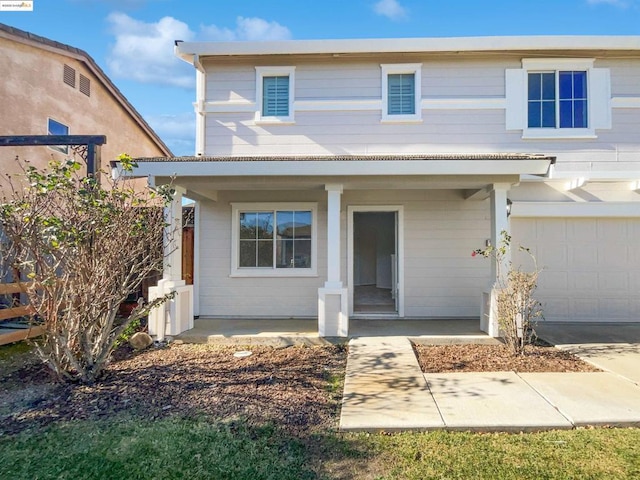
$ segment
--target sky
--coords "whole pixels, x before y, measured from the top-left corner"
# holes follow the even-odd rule
[[[194,68],[173,55],[174,40],[195,41],[248,41],[309,39],[434,37],[524,35],[640,35],[640,0],[34,0],[33,11],[0,11],[0,22],[85,50],[95,60],[177,156],[194,154],[195,118],[192,105],[195,98],[195,73]]]

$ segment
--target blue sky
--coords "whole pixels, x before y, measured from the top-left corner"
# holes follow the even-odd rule
[[[193,108],[195,77],[192,68],[173,57],[173,39],[194,41],[292,39],[426,37],[505,35],[640,35],[640,0],[281,0],[34,0],[34,12],[0,12],[0,22],[80,48],[88,52],[177,155],[191,155],[194,149],[194,119]]]

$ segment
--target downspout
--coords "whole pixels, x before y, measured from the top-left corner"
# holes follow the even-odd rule
[[[193,64],[196,69],[196,101],[194,104],[194,109],[196,116],[196,129],[195,156],[201,156],[205,154],[205,144],[206,124],[205,120],[206,78],[205,70],[200,60],[199,55],[195,54],[193,57]]]

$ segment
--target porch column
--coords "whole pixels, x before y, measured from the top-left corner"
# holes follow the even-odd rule
[[[344,288],[341,278],[340,252],[341,234],[341,197],[343,190],[342,184],[326,184],[325,188],[327,192],[327,279],[323,288],[318,289],[318,327],[320,336],[337,337],[343,337],[348,335],[348,290]]]
[[[163,245],[164,250],[163,279],[178,282],[183,282],[182,277],[182,200],[185,190],[179,187],[174,187],[175,193],[171,202],[165,209],[165,218],[167,226],[165,228]]]
[[[148,325],[150,335],[154,336],[157,341],[164,341],[166,335],[176,335],[186,330],[193,328],[193,287],[186,284],[182,277],[182,197],[186,190],[179,187],[174,187],[175,193],[171,202],[165,209],[164,213],[167,226],[164,233],[163,244],[163,278],[159,281],[157,286],[149,289],[150,300],[172,293],[174,297],[150,312]]]
[[[499,325],[497,315],[497,296],[501,281],[506,279],[511,259],[509,249],[502,258],[491,262],[491,273],[489,286],[483,295],[481,314],[481,329],[493,337],[500,337]],[[510,232],[508,215],[507,210],[507,193],[511,186],[509,183],[496,183],[491,186],[490,193],[491,244],[495,249],[501,246],[502,231]]]

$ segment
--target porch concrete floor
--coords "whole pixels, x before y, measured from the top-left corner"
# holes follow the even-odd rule
[[[347,338],[323,338],[317,334],[317,318],[260,319],[201,318],[194,321],[194,328],[173,338],[188,343],[205,343],[247,345],[256,344],[282,346],[301,344],[312,345],[341,342],[346,342]],[[350,319],[349,338],[364,337],[407,337],[416,343],[435,344],[460,343],[496,343],[497,341],[479,330],[479,319],[415,319],[379,318],[374,319]]]

